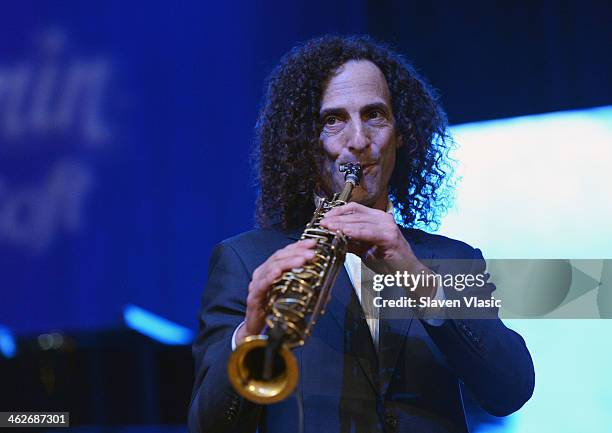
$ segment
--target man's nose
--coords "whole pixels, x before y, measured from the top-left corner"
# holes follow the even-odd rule
[[[355,121],[353,125],[350,137],[349,136],[348,144],[349,150],[354,151],[361,151],[369,146],[370,142],[370,138],[367,130],[364,124],[360,121]]]

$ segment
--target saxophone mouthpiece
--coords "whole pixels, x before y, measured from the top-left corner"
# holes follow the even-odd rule
[[[361,176],[362,172],[361,165],[358,163],[345,163],[340,165],[339,170],[342,173],[344,173],[345,181],[350,182],[355,186],[359,185],[359,180]]]

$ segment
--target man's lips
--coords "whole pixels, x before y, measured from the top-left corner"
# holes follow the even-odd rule
[[[375,163],[368,163],[370,164],[365,164],[361,165],[362,169],[362,172],[365,173],[369,172],[377,166],[377,164]]]
[[[378,162],[367,161],[369,162],[358,162],[361,167],[361,180],[365,182],[365,176],[370,177],[374,175],[373,170],[378,166]],[[353,161],[347,161],[342,163],[342,164],[349,163],[355,164],[357,162]],[[357,186],[359,187],[357,188],[361,187],[363,186]],[[339,174],[341,173],[336,173]]]

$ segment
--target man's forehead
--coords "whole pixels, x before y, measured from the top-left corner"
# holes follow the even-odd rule
[[[331,77],[324,91],[321,108],[324,109],[331,105],[344,102],[351,102],[355,103],[362,102],[366,104],[379,102],[390,103],[390,94],[386,80],[382,72],[376,65],[369,61],[365,60],[350,61],[339,67],[335,74]]]

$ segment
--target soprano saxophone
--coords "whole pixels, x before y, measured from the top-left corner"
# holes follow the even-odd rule
[[[329,210],[347,203],[350,199],[353,190],[359,183],[361,168],[359,164],[348,163],[339,167],[345,178],[345,184],[341,192],[335,194],[331,200],[321,199],[312,218],[301,235],[301,240],[316,239],[315,258],[301,268],[295,268],[282,274],[272,285],[266,308],[266,324],[262,334],[249,336],[231,353],[227,369],[230,381],[238,393],[247,399],[256,403],[269,404],[281,401],[291,394],[297,385],[298,377],[297,362],[290,349],[304,345],[319,317],[323,313],[330,296],[332,287],[345,258],[348,239],[344,234],[325,229],[320,226],[320,221]]]

